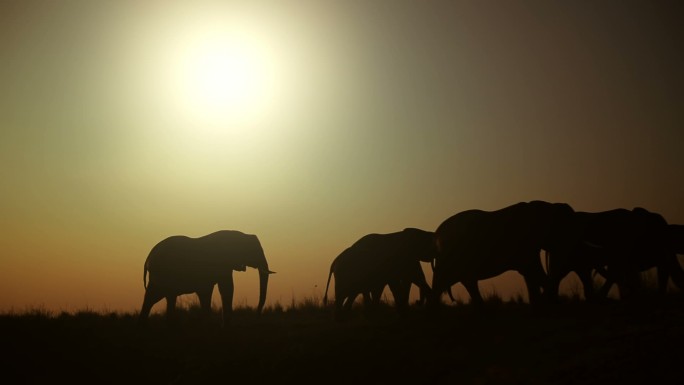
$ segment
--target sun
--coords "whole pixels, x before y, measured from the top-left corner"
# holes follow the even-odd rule
[[[178,31],[169,47],[168,62],[170,67],[166,72],[166,97],[171,99],[172,109],[183,116],[184,120],[192,126],[213,129],[236,129],[263,121],[273,115],[282,98],[281,93],[283,80],[282,57],[276,52],[273,35],[257,24],[241,21],[206,18]]]
[[[244,47],[218,44],[214,46],[201,47],[199,51],[192,55],[185,77],[188,82],[187,87],[193,92],[189,92],[198,100],[211,107],[249,107],[252,103],[256,103],[267,91],[268,82],[264,79],[265,75],[262,63],[257,56]]]
[[[194,116],[201,119],[206,118],[213,121],[239,121],[250,120],[269,109],[275,89],[275,80],[273,66],[263,46],[246,36],[237,33],[231,34],[218,34],[212,35],[202,35],[181,53],[181,59],[177,77],[180,82],[181,93]]]

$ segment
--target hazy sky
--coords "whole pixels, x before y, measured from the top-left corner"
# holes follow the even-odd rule
[[[470,208],[493,210],[521,201],[538,199],[571,204],[576,210],[595,211],[642,206],[660,213],[671,223],[684,223],[684,73],[684,14],[678,2],[580,1],[350,1],[198,2],[2,1],[0,11],[0,310],[40,307],[57,310],[90,309],[138,310],[143,296],[142,272],[145,259],[153,245],[169,235],[200,236],[219,229],[234,229],[259,235],[274,275],[270,282],[268,303],[322,295],[330,262],[345,248],[364,234],[392,232],[411,226],[433,231],[446,217]],[[235,303],[257,304],[258,274],[253,270],[236,274]],[[513,272],[496,281],[482,283],[480,288],[506,294],[523,293],[522,279]]]

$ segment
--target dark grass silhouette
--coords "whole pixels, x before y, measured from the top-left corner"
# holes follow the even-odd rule
[[[680,370],[684,337],[684,296],[676,294],[635,302],[609,300],[601,304],[593,304],[567,297],[559,304],[539,311],[518,300],[505,301],[493,293],[481,308],[465,304],[441,307],[432,317],[422,307],[410,307],[406,316],[400,317],[390,305],[384,303],[371,319],[364,317],[361,306],[354,306],[347,323],[333,322],[331,306],[323,307],[319,298],[306,299],[287,306],[277,304],[266,308],[261,316],[249,308],[236,308],[229,328],[221,328],[221,314],[215,310],[207,320],[198,305],[178,310],[176,323],[170,324],[160,315],[153,313],[146,328],[137,327],[136,314],[82,312],[54,314],[42,310],[0,315],[0,324],[3,358],[0,362],[4,383],[113,383],[181,384],[276,381],[280,383],[403,383],[410,381],[428,384],[518,384],[683,383],[684,373]]]

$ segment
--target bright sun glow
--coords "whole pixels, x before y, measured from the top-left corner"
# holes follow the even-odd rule
[[[196,98],[211,106],[220,107],[224,106],[247,107],[252,103],[256,103],[266,91],[266,87],[262,65],[252,53],[244,47],[225,45],[210,46],[200,48],[199,52],[192,56],[186,73],[189,88],[194,88]]]
[[[214,120],[240,121],[253,118],[255,114],[267,112],[274,90],[274,74],[265,51],[260,52],[257,42],[249,41],[248,36],[227,36],[218,34],[214,36],[202,36],[182,53],[178,76],[182,93],[194,115],[199,118],[205,117]]]
[[[269,120],[282,100],[280,93],[283,87],[283,59],[279,52],[275,52],[276,45],[273,40],[277,37],[263,25],[249,22],[254,20],[219,19],[205,16],[203,19],[177,27],[173,34],[173,40],[166,44],[168,61],[171,65],[167,68],[164,88],[168,94],[162,97],[170,98],[175,114],[180,114],[185,124],[197,128],[216,130],[244,130]]]

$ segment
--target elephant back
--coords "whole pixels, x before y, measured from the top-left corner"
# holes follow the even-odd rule
[[[508,248],[528,249],[533,248],[553,248],[564,243],[568,239],[575,237],[576,228],[573,217],[574,211],[570,205],[563,203],[551,203],[543,201],[534,201],[530,202],[521,202],[495,211],[469,210],[458,213],[444,221],[435,232],[436,243],[442,253],[453,247],[460,249],[465,247],[482,248],[494,248],[498,245]]]

